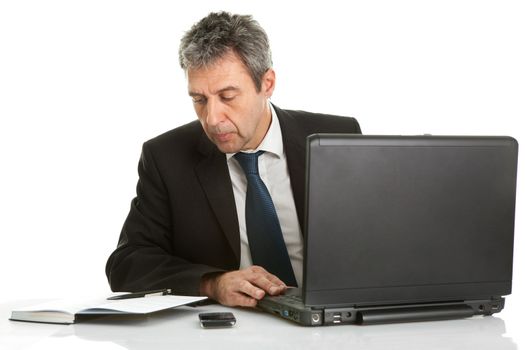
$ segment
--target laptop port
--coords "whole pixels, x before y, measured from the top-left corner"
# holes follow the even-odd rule
[[[321,319],[320,318],[320,314],[315,313],[311,315],[312,324],[319,324]]]
[[[333,322],[334,324],[338,324],[341,323],[342,316],[340,312],[338,312],[333,314]]]

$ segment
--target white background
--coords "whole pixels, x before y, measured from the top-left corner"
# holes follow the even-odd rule
[[[0,302],[26,298],[63,296],[71,293],[92,294],[110,293],[104,271],[106,259],[114,249],[136,187],[138,159],[143,141],[196,118],[186,91],[185,77],[178,65],[178,43],[183,32],[210,11],[223,10],[253,15],[269,33],[278,83],[272,101],[281,107],[357,117],[365,134],[455,134],[510,135],[525,143],[525,129],[520,121],[525,115],[525,6],[522,1],[449,1],[325,1],[318,2],[200,1],[0,1]],[[508,333],[516,341],[523,338],[516,327],[524,305],[525,287],[523,221],[524,179],[522,163],[519,170],[515,246],[514,289],[501,316],[506,321]]]

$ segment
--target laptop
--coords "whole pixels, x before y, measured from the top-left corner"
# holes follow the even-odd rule
[[[518,143],[511,137],[444,136],[371,136],[348,134],[314,134],[307,138],[304,280],[301,289],[290,289],[282,296],[267,296],[257,304],[259,308],[305,326],[348,324],[363,324],[460,318],[500,312],[504,306],[504,296],[511,294]]]

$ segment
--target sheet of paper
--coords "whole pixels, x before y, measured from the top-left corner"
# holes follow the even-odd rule
[[[81,311],[82,314],[107,313],[107,310],[114,310],[118,312],[144,314],[184,305],[206,299],[206,297],[183,296],[169,295],[164,296],[155,296],[136,298],[106,301],[105,303],[94,305],[87,309]]]

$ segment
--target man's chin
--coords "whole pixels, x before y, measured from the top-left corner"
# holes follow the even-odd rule
[[[218,149],[223,153],[236,153],[240,151],[241,149],[241,147],[233,142],[220,142],[216,141],[214,142]]]

